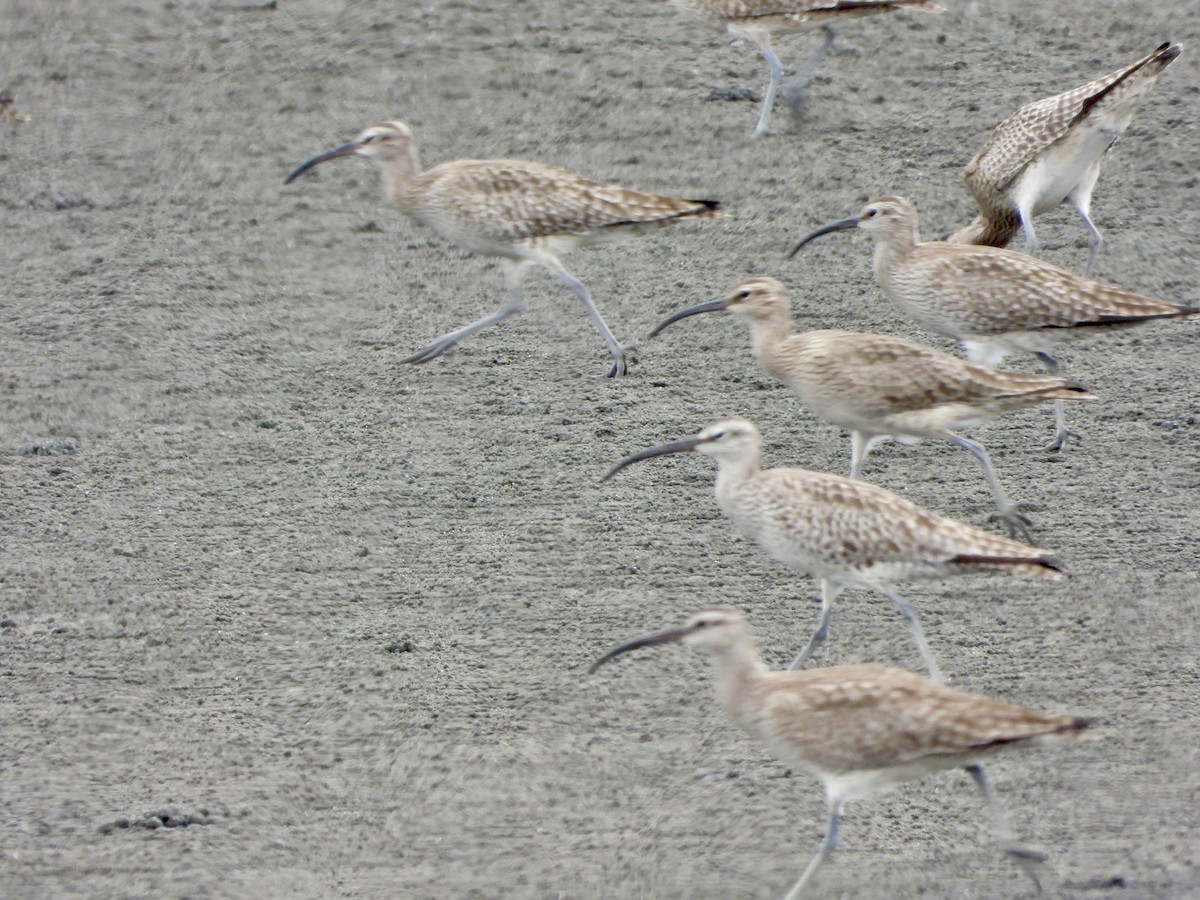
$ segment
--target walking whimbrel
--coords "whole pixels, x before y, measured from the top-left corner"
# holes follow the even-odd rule
[[[1089,719],[1045,713],[946,686],[906,671],[877,665],[853,665],[794,672],[771,671],[761,661],[743,615],[735,609],[715,608],[698,611],[682,627],[634,639],[607,652],[591,668],[591,672],[623,653],[646,646],[680,642],[704,650],[714,659],[717,700],[735,724],[768,748],[784,764],[819,778],[825,789],[829,817],[824,841],[785,900],[799,898],[821,865],[836,848],[841,814],[846,803],[915,779],[955,768],[966,768],[983,794],[996,838],[1002,849],[1038,880],[1031,864],[1045,860],[1044,854],[1020,844],[1001,811],[981,761],[1000,752],[1062,740],[1081,739]]]
[[[887,295],[904,311],[928,328],[961,341],[970,360],[995,367],[1011,352],[1034,353],[1054,376],[1060,367],[1050,353],[1057,343],[1104,330],[1127,327],[1156,319],[1181,317],[1200,313],[1200,307],[1188,307],[1143,296],[1079,276],[1028,255],[999,248],[919,240],[917,209],[903,197],[889,196],[871,201],[858,216],[825,225],[803,238],[791,252],[791,256],[820,235],[860,227],[875,239],[874,276]],[[1056,437],[1046,450],[1062,450],[1073,433],[1067,429],[1061,401],[1055,401]]]
[[[1095,399],[1086,389],[1055,376],[1022,374],[981,366],[917,343],[887,335],[827,330],[793,333],[789,301],[783,285],[774,278],[758,277],[739,284],[726,298],[686,308],[668,317],[651,332],[651,338],[672,323],[693,315],[729,309],[745,319],[751,327],[753,356],[768,373],[785,383],[817,416],[851,432],[850,478],[859,478],[867,455],[876,443],[888,437],[910,444],[926,439],[944,440],[970,451],[980,462],[1000,515],[1014,537],[1030,540],[1029,521],[1008,498],[1000,486],[984,446],[957,433],[960,428],[973,427],[1004,412],[1056,399]]]
[[[690,218],[707,218],[719,215],[720,203],[712,200],[689,200],[660,196],[588,180],[568,170],[522,160],[453,160],[423,171],[410,127],[398,120],[369,126],[350,142],[309,159],[289,174],[285,184],[322,162],[346,156],[363,156],[377,163],[386,195],[403,213],[471,252],[503,259],[509,302],[500,310],[441,337],[403,361],[417,364],[433,359],[465,337],[521,311],[521,278],[528,266],[539,264],[564,281],[582,302],[614,360],[609,376],[626,374],[625,352],[606,324],[584,285],[564,268],[558,256],[576,247],[610,242],[630,234]]]
[[[1011,571],[1046,578],[1055,578],[1062,572],[1050,552],[1001,537],[931,512],[887,490],[862,481],[798,468],[760,469],[761,435],[753,423],[741,417],[716,421],[695,436],[642,450],[622,459],[603,477],[605,481],[633,462],[667,454],[698,451],[717,460],[716,494],[718,505],[740,533],[755,540],[775,561],[821,579],[822,607],[818,625],[804,650],[793,660],[789,668],[800,667],[827,635],[833,600],[847,587],[871,588],[884,594],[898,607],[910,625],[914,639],[934,680],[943,680],[912,606],[891,586],[896,581],[993,570]]]
[[[769,68],[769,83],[753,137],[770,135],[769,125],[771,109],[782,78],[782,65],[771,44],[772,34],[790,33],[818,26],[825,26],[826,42],[797,73],[797,81],[802,83],[831,46],[835,35],[831,24],[842,19],[904,9],[942,13],[943,7],[930,0],[673,0],[675,5],[710,24],[724,27],[731,36],[750,41],[759,49]]]
[[[1034,252],[1038,244],[1032,219],[1069,199],[1088,232],[1089,255],[1085,273],[1090,276],[1103,238],[1090,217],[1090,203],[1104,157],[1128,127],[1139,104],[1148,95],[1160,74],[1181,52],[1180,45],[1167,42],[1138,61],[1072,90],[1025,105],[996,126],[981,149],[964,169],[964,179],[981,212],[972,223],[948,238],[952,242],[1005,247],[1020,229],[1024,232],[1026,253]]]

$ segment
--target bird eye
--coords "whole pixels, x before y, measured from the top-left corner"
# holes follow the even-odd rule
[[[875,208],[869,208],[864,215],[864,218],[874,218],[878,214],[878,210]]]
[[[750,295],[749,290],[742,290],[736,295],[735,299],[742,300],[748,299]]]
[[[698,629],[707,627],[711,624],[709,620],[701,619],[696,622],[694,627]]]

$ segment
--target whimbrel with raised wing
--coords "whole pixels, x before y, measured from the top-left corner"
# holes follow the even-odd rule
[[[563,280],[581,301],[602,336],[614,361],[609,376],[626,374],[625,351],[609,329],[584,285],[564,268],[558,256],[575,247],[610,242],[634,233],[692,218],[709,218],[720,214],[718,201],[677,199],[591,181],[567,170],[529,161],[464,159],[445,162],[423,171],[410,127],[399,120],[369,126],[350,142],[309,159],[289,174],[285,184],[324,161],[354,155],[372,159],[380,169],[385,193],[406,215],[473,253],[503,259],[509,302],[498,311],[445,335],[403,361],[414,363],[427,362],[449,349],[461,339],[521,311],[521,278],[528,266],[539,264]]]
[[[1042,852],[1020,845],[1001,811],[981,761],[1015,749],[1080,738],[1090,723],[1088,719],[1043,712],[944,686],[907,671],[875,665],[851,665],[796,672],[770,671],[759,657],[743,615],[735,609],[717,607],[698,611],[681,627],[631,640],[607,652],[591,667],[592,672],[619,655],[646,646],[681,643],[704,650],[714,659],[717,698],[724,711],[740,728],[767,747],[782,763],[820,779],[825,789],[829,817],[824,841],[785,900],[798,899],[837,845],[840,819],[845,804],[908,781],[955,768],[966,768],[984,796],[999,846],[1038,880],[1032,864],[1046,859]]]
[[[886,294],[904,311],[927,328],[961,341],[971,361],[997,366],[1007,354],[1020,351],[1036,354],[1053,376],[1060,368],[1050,352],[1058,343],[1110,329],[1123,328],[1158,319],[1175,318],[1200,313],[1200,308],[1178,305],[1091,280],[1028,255],[999,248],[919,240],[917,209],[904,197],[888,196],[871,201],[858,216],[825,225],[803,238],[791,252],[793,256],[814,238],[833,232],[861,227],[875,239],[874,274]],[[1062,450],[1072,433],[1067,429],[1061,401],[1056,401],[1056,438],[1046,449]]]
[[[1007,571],[1047,578],[1057,577],[1061,570],[1050,552],[979,530],[967,524],[935,514],[887,490],[859,480],[796,468],[760,469],[761,436],[754,424],[743,418],[729,418],[711,424],[694,437],[652,447],[623,458],[603,477],[606,481],[631,463],[666,454],[697,451],[717,460],[716,496],[719,507],[742,534],[753,539],[778,562],[821,579],[822,605],[819,622],[807,646],[792,662],[790,668],[800,667],[827,635],[833,600],[847,587],[871,588],[884,594],[903,612],[932,678],[943,680],[912,606],[891,585],[907,579],[933,579],[979,571]]]
[[[771,36],[825,26],[826,42],[801,69],[797,77],[804,81],[832,44],[835,33],[831,25],[843,19],[905,9],[927,12],[943,12],[943,7],[930,0],[673,0],[675,5],[708,23],[725,28],[732,37],[748,40],[758,48],[768,65],[770,74],[768,86],[753,137],[771,135],[769,127],[770,113],[782,78],[783,66],[772,47]]]
[[[964,179],[981,212],[973,222],[948,238],[952,242],[1005,247],[1020,229],[1024,232],[1026,252],[1033,252],[1038,245],[1032,219],[1068,199],[1076,209],[1088,233],[1089,254],[1085,273],[1091,275],[1102,237],[1090,217],[1090,201],[1106,154],[1128,127],[1137,108],[1152,89],[1159,75],[1181,52],[1180,45],[1167,42],[1138,61],[1072,90],[1025,105],[996,126],[981,149],[964,169]]]
[[[1028,522],[1002,490],[983,444],[956,433],[962,428],[972,427],[1005,412],[1057,399],[1095,399],[1088,391],[1059,377],[1015,373],[974,364],[921,344],[887,335],[828,330],[793,333],[789,301],[783,285],[774,278],[758,277],[739,284],[725,299],[692,306],[674,313],[656,327],[652,337],[674,322],[701,313],[729,310],[746,319],[752,331],[752,353],[763,368],[788,386],[816,415],[851,432],[851,478],[858,478],[870,449],[879,441],[889,437],[909,444],[924,439],[944,440],[970,451],[982,466],[1000,515],[1013,536],[1029,540]]]

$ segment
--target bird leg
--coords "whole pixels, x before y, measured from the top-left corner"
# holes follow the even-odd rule
[[[1087,213],[1080,207],[1080,215],[1089,233],[1087,240],[1089,251],[1088,260],[1084,272],[1085,277],[1091,278],[1093,269],[1103,238]]]
[[[585,285],[569,273],[555,257],[547,257],[543,263],[570,287],[583,304],[594,324],[601,334],[614,361],[612,367],[608,373],[608,377],[616,377],[628,374],[624,348],[616,339],[593,302]]]
[[[851,478],[861,478],[861,472],[866,459],[872,449],[882,438],[878,435],[870,436],[860,431],[855,431],[851,433],[852,449],[851,465],[849,474]]]
[[[822,604],[818,624],[807,645],[791,662],[788,667],[788,671],[798,669],[803,665],[819,645],[827,639],[833,601],[842,592],[842,587],[826,579],[821,579]]]
[[[1064,400],[1054,400],[1056,434],[1054,440],[1042,449],[1047,452],[1060,452],[1066,448],[1070,438],[1082,440],[1081,435],[1067,428],[1065,420],[1065,411]],[[1038,352],[1036,355],[1043,364],[1049,374],[1053,376],[1059,375],[1061,366],[1055,359],[1045,352]]]
[[[912,631],[914,640],[927,666],[930,679],[938,683],[945,683],[945,680],[927,644],[923,631],[916,613],[907,600],[893,590],[881,589],[884,594],[898,607],[908,622]]]
[[[829,25],[822,26],[825,36],[824,42],[798,70],[783,88],[783,99],[789,110],[794,122],[799,122],[802,117],[803,109],[806,98],[808,84],[816,68],[828,53],[832,47],[837,35],[836,29]]]
[[[769,82],[758,122],[751,137],[764,137],[773,135],[768,126],[772,107],[782,76],[782,65],[777,55],[769,45],[759,47],[769,69],[770,74]]]
[[[806,886],[822,863],[829,857],[836,848],[838,840],[838,834],[842,802],[830,801],[829,812],[826,834],[817,853],[809,863],[799,880],[783,900],[797,900],[801,897]]]
[[[1084,271],[1084,276],[1090,278],[1103,238],[1090,216],[1091,196],[1099,176],[1102,157],[1094,162],[1074,189],[1068,194],[1068,198],[1074,206],[1088,232],[1087,242],[1089,250],[1088,262]]]
[[[985,477],[992,491],[998,510],[996,516],[1004,522],[1012,537],[1021,539],[1028,543],[1034,542],[1030,531],[1031,521],[1019,511],[1017,506],[1011,503],[1000,486],[988,454],[983,446],[979,443],[948,431],[945,436],[950,442],[971,452],[978,460],[984,469]]]
[[[497,323],[521,311],[522,307],[522,298],[519,284],[509,284],[509,302],[503,308],[468,325],[446,334],[401,361],[416,364],[428,362],[450,349],[461,339]]]
[[[1036,235],[1033,224],[1034,211],[1031,204],[1028,208],[1018,207],[1018,214],[1025,240],[1023,249],[1026,254],[1033,255],[1040,245]]]
[[[1041,884],[1034,867],[1048,858],[1044,852],[1022,844],[1013,831],[998,802],[986,770],[980,764],[972,764],[964,767],[976,784],[984,798],[994,835],[1002,850],[1012,858],[1031,878],[1039,896],[1042,892]]]

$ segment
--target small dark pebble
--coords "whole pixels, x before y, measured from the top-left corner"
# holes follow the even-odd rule
[[[109,834],[119,830],[139,829],[152,831],[162,828],[184,828],[194,825],[209,825],[211,821],[208,810],[204,809],[194,813],[183,813],[170,808],[163,808],[151,812],[140,818],[134,819],[123,817],[101,825],[98,830],[103,834]]]
[[[757,102],[761,99],[756,92],[749,88],[742,86],[731,86],[719,88],[713,88],[705,99],[709,101],[738,102]]]
[[[73,441],[65,440],[51,440],[33,443],[21,448],[19,452],[24,455],[52,455],[76,452],[77,446]]]
[[[415,643],[409,639],[401,639],[392,642],[387,645],[385,649],[387,653],[406,653],[415,652],[416,648]]]

